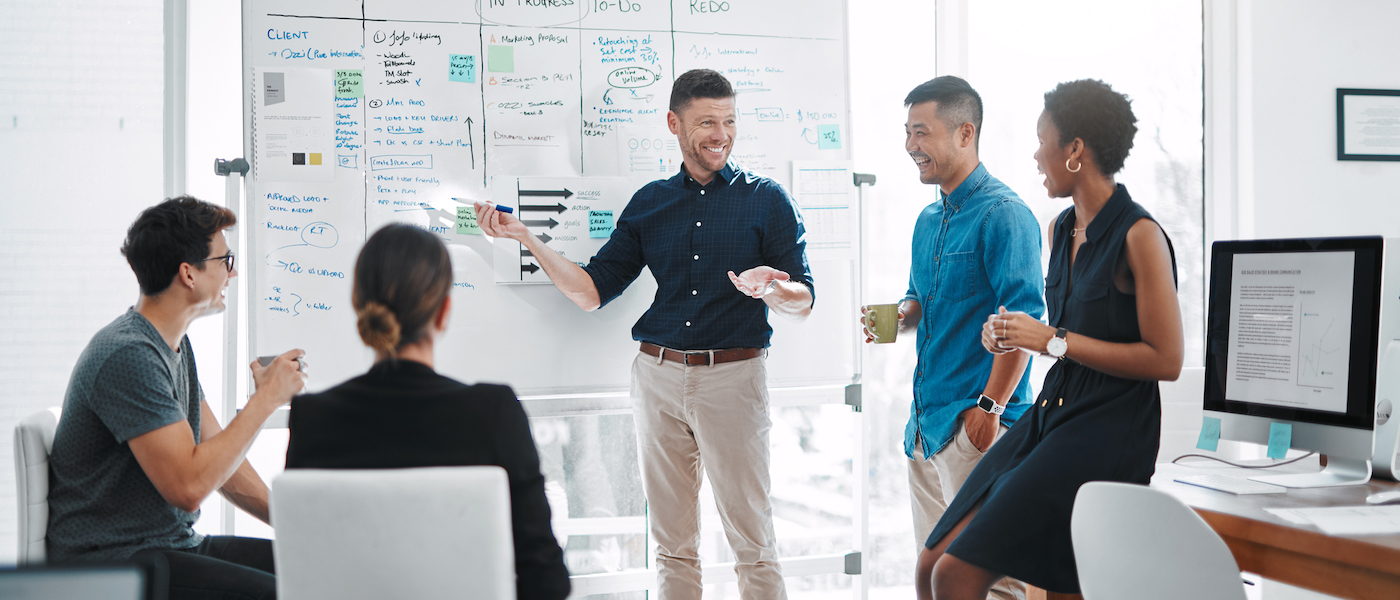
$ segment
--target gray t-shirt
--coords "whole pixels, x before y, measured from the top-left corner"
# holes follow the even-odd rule
[[[122,560],[147,548],[189,548],[199,545],[203,537],[191,529],[199,514],[187,512],[168,503],[158,492],[137,461],[127,443],[130,439],[187,419],[199,444],[202,394],[188,337],[182,338],[179,352],[171,351],[153,325],[137,311],[131,309],[96,334],[77,361],[67,391],[50,458],[49,524],[47,536],[48,560]]]

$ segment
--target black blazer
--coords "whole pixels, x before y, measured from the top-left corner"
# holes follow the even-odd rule
[[[566,598],[571,588],[561,550],[552,531],[540,462],[523,409],[509,386],[482,384],[469,386],[440,375],[419,362],[385,360],[373,366],[369,372],[322,393],[296,397],[291,404],[286,468],[357,469],[489,465],[502,466],[508,474],[511,502],[518,599],[553,600]]]

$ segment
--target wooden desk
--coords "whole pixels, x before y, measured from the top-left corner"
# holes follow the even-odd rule
[[[1223,539],[1233,554],[1240,568],[1280,582],[1340,597],[1361,600],[1394,600],[1400,597],[1400,535],[1353,537],[1328,536],[1313,526],[1296,525],[1265,512],[1265,508],[1309,508],[1364,505],[1367,494],[1400,488],[1400,484],[1376,479],[1365,485],[1307,489],[1290,489],[1287,494],[1253,495],[1241,496],[1174,482],[1171,478],[1185,472],[1202,472],[1195,468],[1159,463],[1151,485],[1174,496],[1193,508]]]

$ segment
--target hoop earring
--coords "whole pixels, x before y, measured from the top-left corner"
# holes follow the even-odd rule
[[[1071,159],[1066,159],[1066,169],[1071,173],[1078,173],[1082,168],[1082,160],[1078,168],[1072,169],[1069,168],[1069,163]]]

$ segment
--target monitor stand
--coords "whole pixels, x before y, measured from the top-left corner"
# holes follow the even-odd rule
[[[1252,480],[1292,488],[1307,488],[1341,486],[1365,484],[1371,479],[1371,460],[1360,460],[1329,455],[1327,465],[1321,472],[1311,473],[1261,476],[1248,478]]]

